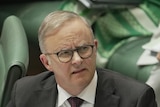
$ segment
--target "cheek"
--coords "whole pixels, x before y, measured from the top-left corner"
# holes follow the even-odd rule
[[[60,62],[58,58],[54,57],[51,57],[50,60],[50,67],[52,68],[52,72],[54,72],[54,74],[60,75],[58,74],[62,75],[66,75],[67,73],[70,69],[70,64],[68,63],[64,63]]]
[[[93,53],[92,57],[91,57],[86,60],[85,61],[86,65],[92,70],[94,70],[96,65],[96,55],[94,54]]]
[[[95,69],[96,67],[96,52],[94,52],[92,57],[91,58],[92,68]]]
[[[62,63],[58,61],[53,61],[55,62],[52,61],[51,65],[54,73],[57,74],[59,74],[66,75],[66,74],[69,69],[69,68],[68,64]]]

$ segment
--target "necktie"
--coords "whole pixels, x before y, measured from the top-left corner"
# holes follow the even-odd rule
[[[80,106],[83,102],[83,100],[77,97],[70,97],[68,100],[69,104],[70,102],[71,107],[80,107]]]

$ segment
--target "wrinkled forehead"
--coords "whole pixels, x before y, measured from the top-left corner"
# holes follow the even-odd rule
[[[74,18],[70,19],[69,21],[69,19],[65,21],[60,22],[60,20],[58,24],[58,21],[55,25],[55,23],[50,23],[47,28],[45,35],[50,35],[48,34],[53,33],[51,34],[59,32],[62,28],[67,27],[68,27],[72,24],[76,22],[80,22],[76,25],[82,27],[83,27],[87,29],[89,33],[91,33],[92,36],[93,34],[90,24],[89,26],[89,23],[88,23],[84,20],[81,18]],[[77,30],[74,28],[72,29],[71,30],[75,31],[73,30]]]
[[[84,21],[78,19],[72,20],[71,20],[62,24],[62,25],[55,29],[50,29],[46,35],[47,38],[47,34],[49,36],[55,36],[55,38],[65,39],[65,38],[69,40],[79,40],[80,37],[85,37],[85,39],[89,38],[93,40],[94,36],[92,30],[89,25],[88,26],[85,22],[84,24]]]
[[[46,38],[46,42],[45,43],[49,45],[59,46],[72,45],[76,46],[77,45],[89,44],[93,43],[93,36],[91,31],[90,28],[85,25],[85,24],[78,20],[74,20],[76,21],[71,21],[66,23],[60,28],[55,31],[55,30],[49,33],[48,35],[50,35]]]

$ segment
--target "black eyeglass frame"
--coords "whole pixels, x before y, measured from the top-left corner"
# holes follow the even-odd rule
[[[70,62],[72,58],[73,56],[74,51],[76,51],[78,54],[82,59],[86,59],[90,57],[91,55],[92,57],[93,51],[93,49],[95,45],[85,45],[83,46],[81,46],[74,49],[64,50],[59,51],[59,52],[53,53],[45,53],[45,55],[50,55],[54,54],[57,55],[58,58],[60,62],[65,63]],[[86,57],[83,57],[80,55],[78,50],[83,47],[87,47],[86,46],[90,46],[92,50],[92,51],[90,55]],[[60,52],[62,52],[63,51],[71,51],[72,52],[72,56],[71,56],[70,60],[66,61],[64,61],[60,60],[59,55]]]

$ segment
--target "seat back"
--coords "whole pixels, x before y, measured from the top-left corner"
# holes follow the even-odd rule
[[[140,37],[136,39],[132,39],[132,40],[127,42],[117,49],[114,53],[110,58],[108,62],[107,63],[106,68],[116,71],[133,78],[142,82],[146,82],[150,75],[153,67],[155,66],[153,65],[143,66],[139,66],[136,64],[141,54],[143,53],[144,49],[141,48],[143,44],[147,43],[150,39],[150,37]]]
[[[4,22],[3,25],[0,41],[0,107],[5,107],[8,102],[9,101],[12,88],[16,80],[26,75],[29,60],[29,56],[28,43],[25,31],[21,22],[19,18],[15,16],[12,15],[12,16],[7,17]]]
[[[158,106],[156,107],[160,107],[160,72],[160,65],[155,64],[139,66],[136,64],[138,60],[145,50],[142,47],[144,44],[149,42],[151,38],[151,37],[147,36],[149,37],[145,36],[147,37],[140,37],[131,41],[127,42],[116,50],[113,55],[112,55],[107,63],[107,64],[106,68],[110,69],[125,75],[133,78],[137,80],[147,84],[153,88],[155,92],[156,99]],[[147,57],[146,60],[148,60]]]

